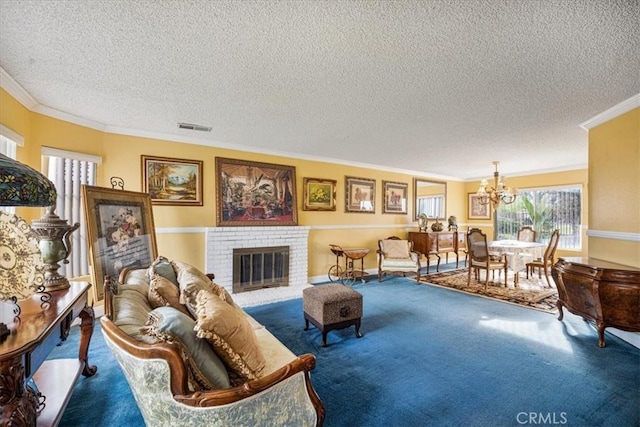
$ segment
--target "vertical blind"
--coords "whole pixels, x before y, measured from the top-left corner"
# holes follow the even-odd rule
[[[531,226],[537,233],[536,240],[543,243],[547,243],[554,229],[560,230],[560,239],[558,247],[564,249],[581,249],[582,207],[582,185],[573,185],[571,186],[521,189],[515,203],[509,205],[501,204],[496,213],[498,226],[497,235],[498,239],[516,239],[517,231],[523,226]]]
[[[67,220],[69,224],[80,223],[80,228],[71,234],[71,253],[67,260],[68,264],[61,266],[60,273],[68,277],[75,277],[89,274],[88,241],[84,216],[82,208],[81,191],[82,185],[95,185],[96,169],[98,161],[93,161],[80,153],[76,153],[46,150],[43,149],[43,161],[48,178],[54,183],[58,193],[55,212],[61,219]],[[45,153],[51,153],[57,155],[49,155]]]

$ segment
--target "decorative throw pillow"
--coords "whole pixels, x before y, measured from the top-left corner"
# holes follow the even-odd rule
[[[390,258],[410,258],[409,246],[407,240],[383,240],[383,252],[385,257]]]
[[[183,358],[188,367],[189,383],[193,391],[208,390],[231,387],[227,371],[223,363],[213,350],[207,341],[197,337],[194,330],[195,321],[187,315],[171,307],[159,307],[149,313],[149,317],[143,332],[165,342],[177,344],[181,349]]]
[[[185,305],[187,309],[194,319],[197,319],[196,306],[196,296],[201,290],[211,291],[213,287],[213,284],[210,279],[196,268],[184,263],[173,261],[177,269],[177,279],[179,284],[180,294],[180,302]]]
[[[185,305],[193,317],[196,318],[196,297],[199,291],[204,290],[210,291],[216,294],[221,299],[225,301],[230,305],[235,306],[233,299],[223,287],[214,283],[203,273],[196,268],[183,262],[173,261],[172,263],[176,269],[180,292],[180,302]]]
[[[148,296],[149,303],[152,308],[156,308],[166,306],[172,307],[180,311],[185,314],[190,315],[189,311],[187,309],[180,301],[180,291],[179,287],[166,278],[154,272],[150,280]]]
[[[222,300],[235,307],[236,307],[236,305],[232,298],[232,297],[225,288],[219,285],[214,282],[212,282],[212,288],[213,292],[219,296]]]
[[[258,344],[257,336],[242,311],[228,304],[209,289],[198,293],[196,297],[197,303],[197,313],[195,329],[198,337],[207,339],[217,353],[230,369],[247,380],[258,379],[265,367],[265,358]]]
[[[174,267],[170,261],[166,258],[162,256],[159,256],[148,269],[148,276],[151,281],[153,274],[158,274],[172,282],[177,288],[178,285],[177,276]]]

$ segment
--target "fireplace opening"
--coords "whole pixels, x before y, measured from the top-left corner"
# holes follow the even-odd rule
[[[237,293],[270,287],[287,286],[289,281],[289,246],[279,246],[277,247],[247,248],[233,249],[233,280],[232,285],[233,293]]]

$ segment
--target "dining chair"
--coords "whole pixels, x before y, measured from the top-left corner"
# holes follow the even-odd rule
[[[552,234],[548,245],[542,258],[534,260],[526,264],[526,277],[529,278],[529,272],[533,276],[535,270],[537,267],[539,279],[541,277],[541,271],[544,271],[545,277],[549,287],[551,287],[549,276],[550,270],[554,263],[555,255],[559,241],[560,234],[558,229],[555,229]]]
[[[487,289],[489,278],[489,271],[499,270],[500,272],[504,271],[505,288],[507,285],[507,272],[508,264],[506,254],[498,256],[493,256],[489,254],[487,239],[486,235],[479,228],[471,228],[467,234],[467,249],[469,256],[468,286],[470,286],[472,269],[475,275],[475,279],[479,282],[480,276],[479,270],[485,270],[485,290]]]
[[[535,242],[536,240],[536,232],[532,227],[528,226],[523,226],[518,230],[517,237],[518,242],[519,241],[530,242]]]

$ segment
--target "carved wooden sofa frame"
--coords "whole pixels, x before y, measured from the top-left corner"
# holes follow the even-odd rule
[[[100,319],[105,340],[124,372],[146,423],[150,425],[212,426],[223,425],[307,425],[323,426],[326,409],[312,386],[309,373],[315,368],[316,360],[314,354],[304,354],[296,357],[288,363],[263,377],[231,388],[192,392],[188,386],[188,371],[182,355],[184,348],[176,343],[159,342],[151,344],[137,340],[114,323],[114,299],[131,270],[123,270],[118,283],[106,276],[104,286],[104,302],[105,314]]]

